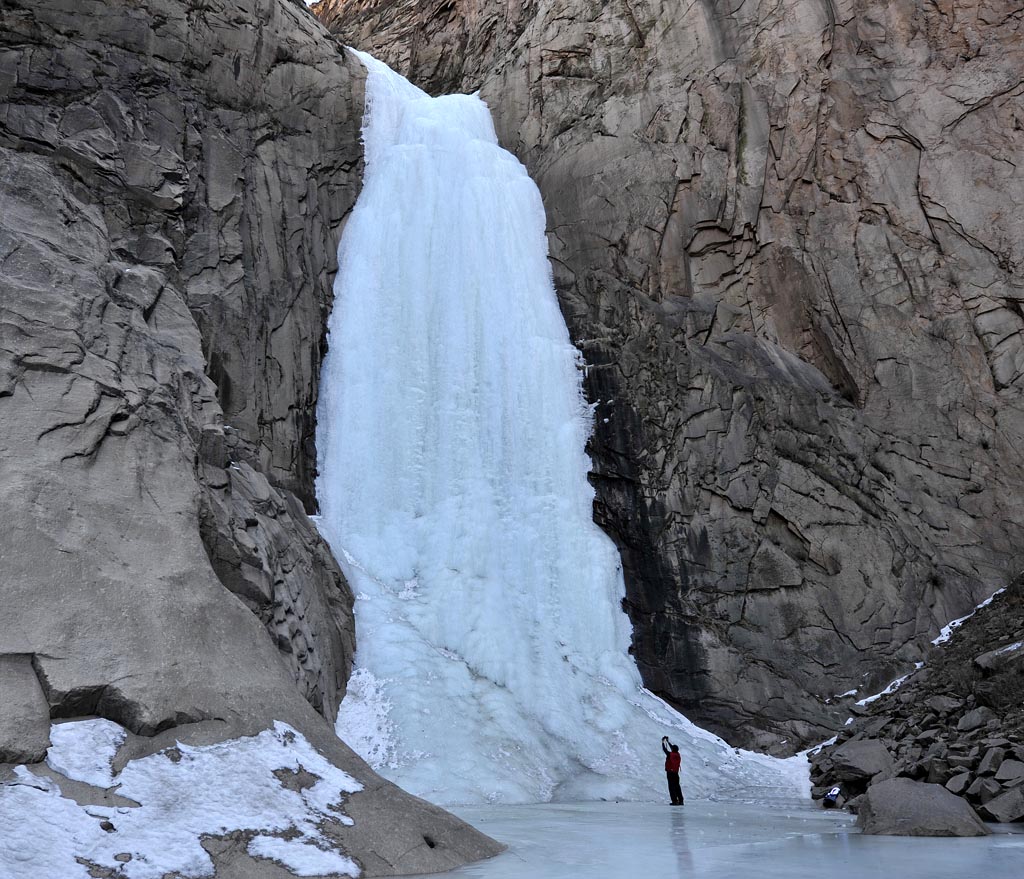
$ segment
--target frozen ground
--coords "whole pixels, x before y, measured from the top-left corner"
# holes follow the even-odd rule
[[[995,836],[979,839],[922,839],[860,836],[849,814],[825,812],[802,802],[786,806],[776,802],[771,806],[689,800],[686,806],[599,803],[566,805],[473,806],[454,809],[455,813],[510,847],[499,857],[446,874],[446,879],[621,879],[640,877],[711,879],[820,879],[824,876],[863,879],[1020,879],[1024,867],[1024,832],[1011,833],[997,826]]]

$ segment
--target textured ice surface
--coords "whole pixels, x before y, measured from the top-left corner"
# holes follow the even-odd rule
[[[853,816],[840,812],[826,812],[807,803],[747,804],[689,801],[685,807],[621,804],[480,806],[455,809],[461,817],[510,847],[493,860],[467,866],[446,875],[447,879],[631,879],[636,876],[668,879],[938,879],[1020,879],[1024,853],[1024,835],[1006,833],[1006,825],[994,826],[997,835],[975,839],[932,839],[862,836],[855,831]]]
[[[55,725],[50,736],[55,744],[47,763],[70,778],[104,787],[117,783],[116,793],[140,805],[119,807],[81,806],[62,795],[58,785],[17,766],[14,781],[0,786],[0,878],[5,879],[89,879],[89,868],[78,860],[115,870],[127,879],[160,879],[170,874],[192,877],[213,876],[213,864],[201,844],[202,836],[216,836],[236,830],[257,831],[249,847],[252,855],[278,860],[298,875],[359,874],[356,863],[332,849],[317,827],[325,818],[352,823],[334,808],[347,793],[362,789],[360,784],[324,759],[302,736],[282,722],[256,736],[196,747],[179,744],[175,753],[162,752],[130,762],[116,775],[110,775],[110,760],[124,736],[122,728],[101,719]],[[320,779],[303,791],[288,790],[274,772],[296,772],[301,767]],[[125,864],[115,859],[117,854],[132,856]],[[115,830],[108,832],[99,825],[108,820]],[[288,832],[287,841],[275,835]]]
[[[581,392],[581,359],[571,344],[552,285],[541,196],[520,162],[498,146],[487,106],[474,96],[429,97],[379,62],[360,54],[368,70],[364,186],[338,249],[340,264],[318,415],[320,525],[345,567],[357,597],[358,673],[338,717],[338,732],[384,774],[414,793],[442,803],[662,797],[665,782],[659,740],[666,733],[680,744],[689,794],[744,790],[807,791],[806,761],[786,763],[735,751],[645,692],[631,656],[619,557],[611,541],[593,524],[586,446],[592,419]]]

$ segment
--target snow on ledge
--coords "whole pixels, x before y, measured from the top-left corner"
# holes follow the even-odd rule
[[[204,746],[178,745],[129,763],[115,776],[109,764],[126,733],[116,724],[100,719],[54,724],[47,764],[70,778],[103,787],[116,785],[115,794],[137,802],[139,806],[81,806],[62,795],[59,785],[17,766],[14,780],[0,786],[0,875],[7,879],[90,879],[88,864],[115,870],[126,879],[157,879],[171,873],[192,879],[212,876],[215,868],[200,839],[240,831],[252,833],[249,854],[281,863],[298,876],[333,874],[359,876],[359,865],[340,853],[319,831],[324,820],[353,824],[339,809],[344,795],[363,789],[361,784],[320,755],[299,732],[281,722],[255,736]],[[282,778],[302,770],[318,778],[314,784],[299,791],[285,787]]]
[[[941,630],[939,636],[931,642],[934,646],[946,642],[951,638],[953,631],[968,619],[972,617],[977,611],[989,605],[996,597],[1005,591],[1005,587],[999,589],[986,599],[976,606],[974,610],[962,617],[951,621]]]

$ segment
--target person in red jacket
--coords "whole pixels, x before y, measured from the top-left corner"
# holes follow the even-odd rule
[[[665,768],[670,796],[672,805],[684,805],[684,800],[679,779],[679,772],[681,761],[678,746],[670,742],[666,735],[662,739],[662,748],[666,757]]]

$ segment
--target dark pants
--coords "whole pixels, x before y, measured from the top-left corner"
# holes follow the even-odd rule
[[[680,787],[679,776],[679,772],[666,771],[668,786],[672,805],[680,805],[684,803],[684,798]]]

